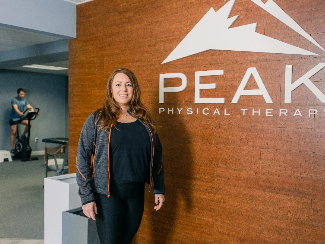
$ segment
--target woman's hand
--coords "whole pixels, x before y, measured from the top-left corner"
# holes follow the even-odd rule
[[[97,211],[97,207],[95,202],[92,202],[88,203],[82,206],[83,212],[86,216],[94,220],[96,220],[95,217],[94,213],[97,214],[98,214]]]
[[[165,198],[163,194],[155,194],[155,205],[154,209],[157,211],[162,207],[165,200]]]

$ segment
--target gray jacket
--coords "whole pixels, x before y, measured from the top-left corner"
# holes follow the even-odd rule
[[[96,123],[97,120],[94,116],[93,112],[87,119],[83,126],[80,136],[77,152],[76,167],[76,177],[79,188],[79,193],[83,205],[87,203],[95,201],[94,192],[107,195],[109,198],[110,192],[109,193],[110,179],[110,164],[108,147],[109,149],[111,128],[104,127],[101,131],[98,131],[100,121]],[[137,118],[146,128],[151,138],[152,143],[151,150],[150,175],[149,188],[149,192],[154,184],[154,194],[165,194],[164,173],[164,168],[162,162],[162,148],[157,134],[153,131],[151,127],[138,118]]]

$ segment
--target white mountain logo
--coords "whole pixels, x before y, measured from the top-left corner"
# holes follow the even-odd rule
[[[312,55],[320,56],[319,55],[303,49],[261,34],[256,33],[256,29],[257,23],[231,28],[230,27],[239,15],[229,18],[230,13],[236,0],[231,0],[216,12],[212,7],[171,53],[163,62],[162,64],[195,54],[209,50],[247,51],[251,52],[278,53],[285,54]],[[260,0],[250,0],[295,31],[322,50],[325,51],[309,34],[305,31],[287,14],[272,0],[267,1],[265,4]]]

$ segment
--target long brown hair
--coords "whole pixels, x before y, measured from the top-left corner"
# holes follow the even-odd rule
[[[123,73],[128,76],[131,82],[133,89],[133,93],[132,98],[129,104],[130,111],[132,115],[139,118],[144,122],[154,129],[155,129],[154,122],[144,105],[141,103],[140,98],[141,93],[137,79],[133,72],[125,68],[121,68],[114,71],[108,80],[106,91],[106,94],[104,99],[103,106],[95,111],[94,114],[97,122],[101,121],[99,125],[99,131],[101,131],[106,125],[108,129],[111,126],[115,126],[117,122],[119,112],[121,108],[120,107],[113,97],[112,92],[112,83],[115,75],[119,73]]]

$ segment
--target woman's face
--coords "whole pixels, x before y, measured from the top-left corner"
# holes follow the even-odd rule
[[[126,74],[122,73],[117,73],[114,78],[112,82],[112,94],[115,101],[121,106],[128,106],[132,98],[133,94],[133,87],[129,78]]]

